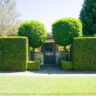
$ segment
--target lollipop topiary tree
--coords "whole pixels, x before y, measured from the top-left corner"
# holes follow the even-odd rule
[[[53,37],[56,43],[61,46],[64,46],[65,53],[67,49],[66,50],[66,46],[72,44],[73,38],[76,37],[82,36],[82,25],[80,21],[80,20],[72,18],[68,17],[70,18],[63,18],[57,21],[52,25],[52,29]]]
[[[47,35],[47,34],[44,24],[40,23],[42,22],[36,21],[26,21],[22,23],[19,28],[18,33],[19,36],[24,36],[28,37],[29,42],[29,46],[33,48],[33,60],[34,58],[34,54],[35,48],[37,48],[41,46],[43,46],[41,45],[45,42]]]

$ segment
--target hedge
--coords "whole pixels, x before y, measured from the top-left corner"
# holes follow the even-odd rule
[[[96,70],[96,38],[94,37],[84,37],[82,38],[75,38],[73,41],[73,57],[74,69],[79,70],[83,70],[88,71],[88,70],[92,71]]]
[[[31,70],[40,70],[40,60],[35,60],[37,61],[28,61],[28,68],[26,69]]]
[[[73,62],[69,61],[60,60],[60,65],[63,70],[71,70],[73,67]]]
[[[28,54],[28,41],[26,37],[0,37],[0,71],[23,71],[27,69]]]

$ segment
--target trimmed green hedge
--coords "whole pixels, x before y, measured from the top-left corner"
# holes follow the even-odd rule
[[[92,71],[96,70],[96,38],[94,37],[84,37],[82,38],[75,38],[73,41],[73,57],[74,69],[79,70],[83,70],[87,71],[90,70],[90,71],[94,70]]]
[[[28,41],[26,37],[0,37],[0,71],[23,71],[27,69],[28,54]]]
[[[40,60],[35,60],[37,61],[28,61],[28,70],[40,70]]]
[[[73,68],[73,62],[69,61],[60,60],[60,65],[63,70],[69,70]]]

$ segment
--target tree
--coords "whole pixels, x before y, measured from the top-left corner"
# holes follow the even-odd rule
[[[96,0],[84,0],[83,8],[82,9],[80,13],[80,18],[82,22],[83,26],[83,34],[86,35],[92,35],[96,34]]]
[[[18,31],[18,35],[21,36],[27,36],[28,38],[30,47],[34,48],[33,49],[33,54],[35,50],[35,48],[41,47],[39,46],[43,46],[41,45],[45,42],[47,35],[47,34],[44,24],[40,23],[42,22],[36,21],[32,20],[34,21],[26,21],[21,24]],[[33,55],[33,60],[34,58],[34,53]]]
[[[73,38],[76,37],[82,36],[82,25],[80,21],[80,20],[72,18],[68,17],[70,18],[63,18],[55,22],[52,26],[52,31],[53,37],[56,43],[61,46],[64,46],[65,53],[67,51],[66,46],[72,44]],[[65,58],[66,60],[66,55]]]
[[[0,0],[0,36],[12,35],[16,35],[17,30],[17,26],[19,22],[18,16],[19,18],[20,14],[16,11],[16,2],[13,0]]]

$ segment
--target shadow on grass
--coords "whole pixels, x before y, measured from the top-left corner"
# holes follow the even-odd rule
[[[64,75],[68,74],[71,75],[71,74],[75,75],[76,74],[86,74],[84,75],[91,74],[89,75],[94,74],[96,74],[96,71],[83,71],[69,70],[63,70],[59,67],[61,66],[55,65],[45,65],[40,67],[42,68],[40,70],[36,70],[24,71],[0,71],[1,74],[20,74],[21,72],[21,74],[25,72],[25,75],[27,71],[28,72],[31,74],[31,73],[42,74],[40,75],[45,74],[55,74],[59,75],[60,74],[61,75],[66,74]]]
[[[62,74],[96,74],[96,71],[83,71],[69,70],[63,70],[59,67],[61,66],[56,65],[58,66],[54,65],[56,66],[52,65],[54,66],[48,65],[43,65],[45,66],[41,66],[41,69],[37,71],[36,70],[32,71],[29,72],[44,74],[59,74],[57,75]]]
[[[54,96],[61,96],[59,95],[64,96],[71,96],[69,95],[74,96],[81,95],[79,96],[84,95],[84,96],[88,95],[86,96],[90,95],[88,96],[95,95],[96,96],[96,93],[46,93],[48,94],[44,93],[39,93],[41,94],[37,93],[39,94],[31,93],[0,93],[0,95],[4,96],[2,95],[12,96],[16,95],[16,96],[20,95],[21,96],[25,96],[23,95],[28,96],[37,96],[35,95],[40,96],[51,96],[49,95]]]

